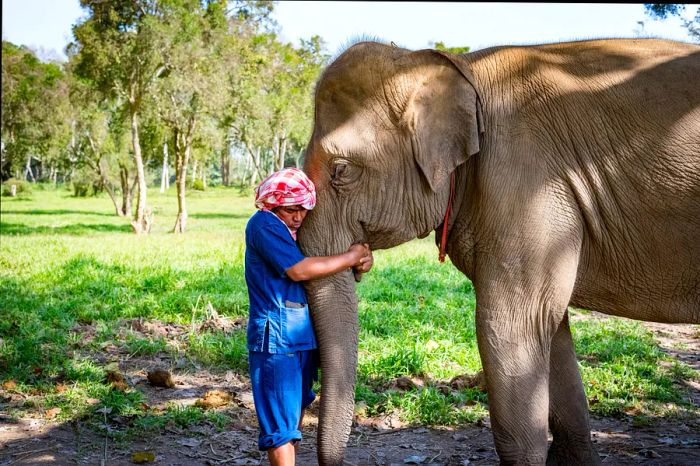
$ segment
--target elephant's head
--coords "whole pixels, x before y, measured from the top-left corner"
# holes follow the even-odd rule
[[[304,169],[317,186],[318,202],[300,230],[300,243],[306,255],[326,255],[344,252],[354,242],[368,242],[373,249],[389,248],[418,237],[425,237],[441,223],[449,198],[450,174],[479,149],[479,102],[470,73],[461,58],[433,50],[412,51],[376,43],[363,42],[350,47],[325,70],[316,88],[314,129],[306,154]],[[321,413],[318,442],[320,464],[340,464],[350,430],[354,403],[354,387],[357,358],[357,304],[352,273],[349,271],[308,283],[307,289],[320,348],[322,373]]]

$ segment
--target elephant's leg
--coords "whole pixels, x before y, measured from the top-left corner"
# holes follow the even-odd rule
[[[502,464],[545,464],[547,456],[550,398],[550,357],[553,340],[564,317],[574,286],[578,261],[577,242],[565,237],[559,240],[553,234],[548,236],[550,244],[540,246],[541,250],[526,250],[524,245],[516,244],[519,248],[511,247],[484,257],[476,272],[475,288],[477,299],[476,323],[478,343],[487,383],[491,421],[496,449]]]
[[[553,442],[549,450],[547,460],[547,465],[587,465],[600,464],[600,459],[591,441],[588,406],[580,374],[578,368],[569,325],[568,313],[566,313],[552,341],[550,353],[550,370],[549,391],[550,401],[549,426],[553,436]]]
[[[502,464],[544,464],[547,456],[549,397],[549,349],[552,332],[542,327],[532,308],[526,312],[529,316],[523,317],[521,308],[507,306],[499,307],[477,306],[476,320],[478,344],[487,383],[490,416],[496,449]]]

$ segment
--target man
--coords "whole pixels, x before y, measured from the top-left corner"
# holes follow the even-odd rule
[[[260,428],[258,445],[261,450],[267,450],[271,466],[290,466],[295,464],[295,452],[301,437],[300,427],[304,409],[316,398],[311,386],[317,378],[316,340],[310,317],[303,281],[324,277],[352,267],[358,272],[368,272],[374,262],[367,244],[354,244],[344,253],[332,256],[305,257],[297,246],[296,234],[308,211],[316,205],[315,186],[300,169],[286,168],[267,177],[255,190],[255,204],[259,210],[250,218],[246,227],[245,275],[249,293],[250,309],[247,337],[250,374],[256,411]]]

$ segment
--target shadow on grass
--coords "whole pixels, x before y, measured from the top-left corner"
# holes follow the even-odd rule
[[[101,233],[128,233],[132,232],[132,227],[127,224],[122,225],[108,224],[91,224],[79,223],[55,227],[47,226],[30,226],[19,223],[12,223],[0,222],[0,234],[5,235],[15,235],[19,236],[24,235],[47,234],[63,234],[76,236],[87,235],[98,232]]]
[[[42,413],[50,408],[59,407],[62,418],[86,424],[94,433],[103,417],[96,409],[109,408],[109,418],[134,419],[149,418],[159,426],[171,420],[199,423],[208,420],[207,413],[201,410],[154,413],[143,404],[144,396],[140,390],[119,391],[111,386],[105,363],[116,358],[133,361],[134,344],[129,345],[130,327],[121,320],[139,317],[179,323],[182,329],[204,320],[205,306],[209,302],[222,316],[245,315],[247,300],[242,265],[229,265],[189,271],[176,270],[163,266],[139,267],[100,261],[91,256],[76,256],[63,264],[30,277],[7,277],[0,281],[0,382],[11,380],[18,385],[12,393],[32,394],[33,405],[29,406],[21,401],[11,404],[0,395],[0,408]],[[137,338],[166,338],[174,347],[158,353],[154,360],[170,362],[184,351],[185,358],[197,367],[201,365],[227,368],[242,375],[247,364],[244,327],[227,333],[214,330],[201,330],[163,337],[156,333],[138,333]],[[18,453],[25,441],[18,441],[12,453]],[[199,397],[208,388],[197,387]],[[77,464],[70,461],[55,464]]]
[[[0,322],[0,338],[4,342],[0,349],[0,372],[29,383],[39,382],[46,374],[63,370],[73,357],[66,349],[76,336],[69,333],[76,324],[94,324],[103,329],[104,338],[110,339],[110,328],[117,320],[135,318],[157,319],[167,322],[186,323],[202,318],[205,304],[210,303],[221,315],[232,316],[247,316],[247,296],[242,265],[223,265],[218,268],[185,271],[163,266],[142,268],[102,262],[90,256],[78,256],[51,270],[42,271],[41,276],[24,278],[8,277],[0,281],[0,301],[2,305],[2,318]],[[205,360],[217,362],[211,351],[227,352],[224,341],[212,340],[211,344],[218,347],[213,350],[205,347],[198,350]],[[35,372],[36,366],[42,368],[40,375]],[[207,346],[208,339],[198,344]]]
[[[3,214],[35,215],[74,215],[72,214],[80,215],[101,216],[116,217],[116,213],[112,212],[110,213],[94,211],[73,210],[67,209],[56,209],[52,210],[44,209],[31,209],[27,210],[2,210]]]

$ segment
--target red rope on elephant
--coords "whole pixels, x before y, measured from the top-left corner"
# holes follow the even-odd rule
[[[439,262],[444,263],[446,252],[445,254],[447,231],[449,219],[449,216],[451,212],[454,195],[455,174],[453,170],[450,179],[450,193],[443,223],[442,233],[439,252]]]

